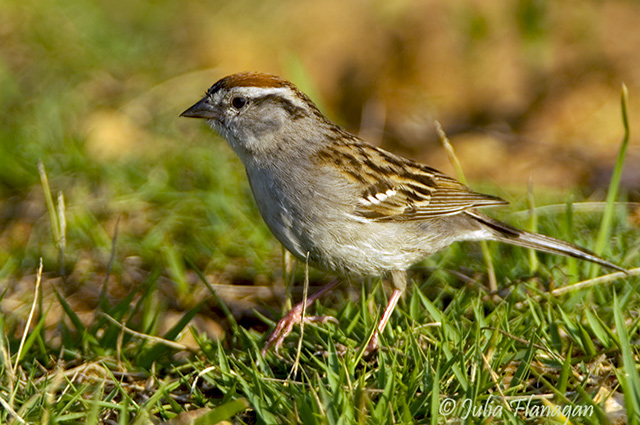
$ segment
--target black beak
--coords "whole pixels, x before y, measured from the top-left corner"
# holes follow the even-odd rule
[[[206,97],[201,100],[180,114],[180,117],[202,118],[205,119],[218,119],[218,114],[215,107],[210,103],[208,98]]]

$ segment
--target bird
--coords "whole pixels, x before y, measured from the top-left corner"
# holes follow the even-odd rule
[[[619,271],[626,270],[576,245],[544,235],[525,231],[487,216],[478,209],[508,204],[497,196],[475,192],[455,179],[431,167],[371,145],[327,118],[310,98],[289,81],[276,75],[254,72],[243,72],[224,77],[211,86],[199,101],[179,116],[204,119],[209,127],[225,139],[243,164],[254,198],[262,217],[273,234],[295,257],[316,267],[343,276],[353,275],[390,277],[394,290],[365,351],[371,353],[378,349],[380,335],[407,286],[407,270],[422,259],[458,241],[496,241],[588,261]],[[326,317],[303,317],[302,311],[318,298],[335,287],[340,280],[336,279],[309,297],[305,305],[298,304],[278,322],[262,350],[263,356],[271,346],[277,350],[295,325],[303,320],[328,321]]]

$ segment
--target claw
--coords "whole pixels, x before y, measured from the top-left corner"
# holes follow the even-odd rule
[[[370,340],[364,352],[364,357],[367,357],[377,351],[379,347],[379,341],[378,332],[375,332],[371,339]]]
[[[340,322],[334,317],[330,316],[305,316],[303,320],[301,316],[301,311],[296,306],[279,321],[273,331],[268,338],[264,347],[261,352],[262,356],[264,357],[267,351],[273,346],[276,352],[277,352],[282,345],[285,339],[291,332],[294,325],[299,324],[303,322],[308,323],[314,322],[317,323],[323,323],[331,322],[337,324]]]
[[[263,358],[267,351],[273,346],[276,351],[281,347],[283,342],[286,337],[292,330],[294,325],[303,322],[315,322],[326,323],[330,321],[334,323],[339,323],[336,318],[329,316],[306,316],[302,318],[303,303],[301,302],[292,308],[277,324],[274,330],[267,339],[265,346],[261,351]],[[335,280],[319,290],[307,299],[305,308],[307,308],[320,297],[325,293],[334,288],[340,281]]]

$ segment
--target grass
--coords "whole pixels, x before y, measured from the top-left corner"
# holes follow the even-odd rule
[[[543,399],[558,406],[593,407],[592,417],[575,418],[577,423],[601,423],[603,402],[601,388],[615,393],[624,389],[629,417],[636,415],[638,373],[635,364],[635,345],[631,343],[638,331],[637,319],[626,325],[630,312],[637,311],[637,281],[617,283],[617,292],[624,294],[619,301],[614,290],[604,290],[615,302],[602,305],[590,300],[590,290],[536,302],[532,294],[542,291],[537,280],[521,283],[497,302],[476,286],[462,290],[455,284],[440,283],[451,279],[436,276],[414,285],[381,339],[386,349],[369,359],[358,359],[357,352],[375,323],[385,296],[379,284],[359,301],[347,301],[333,307],[316,306],[319,313],[334,314],[341,325],[306,326],[301,351],[296,353],[297,339],[295,331],[280,352],[259,356],[264,334],[235,325],[228,341],[213,341],[193,330],[199,348],[188,350],[162,340],[174,340],[203,305],[186,312],[182,320],[159,338],[148,338],[126,332],[115,321],[105,319],[106,314],[130,327],[129,319],[153,294],[145,289],[131,312],[128,305],[133,296],[107,308],[90,326],[84,326],[71,308],[65,307],[62,344],[53,347],[45,338],[41,316],[23,347],[12,356],[17,341],[10,338],[2,348],[2,391],[4,402],[3,422],[15,423],[49,421],[63,423],[87,417],[87,423],[150,423],[150,418],[168,420],[185,411],[205,407],[201,414],[213,415],[221,409],[230,417],[242,410],[236,421],[243,423],[349,423],[412,422],[425,423],[468,414],[465,403],[483,409],[484,420],[503,406],[499,416],[506,422],[520,423],[524,414],[512,411],[517,400],[530,398],[540,407]],[[301,357],[298,376],[288,377],[297,354]],[[453,399],[458,407],[445,416],[449,405]],[[241,409],[232,408],[227,404],[240,400],[239,405]],[[576,303],[584,313],[575,315]],[[424,294],[440,293],[432,299]]]
[[[485,254],[474,244],[459,244],[424,261],[414,272],[413,284],[381,337],[382,351],[364,359],[361,351],[374,327],[388,294],[381,279],[368,279],[368,289],[353,283],[357,297],[336,294],[333,300],[315,305],[315,314],[329,314],[339,319],[339,324],[306,325],[301,339],[297,327],[279,352],[260,356],[265,334],[259,327],[241,327],[189,252],[179,252],[170,244],[161,251],[175,292],[184,294],[205,287],[208,297],[183,301],[188,306],[171,328],[161,330],[168,305],[157,297],[158,288],[168,281],[157,268],[119,297],[108,297],[108,286],[124,279],[120,243],[135,251],[136,245],[115,235],[102,249],[109,254],[103,289],[89,318],[80,316],[76,302],[65,295],[65,288],[78,277],[64,276],[64,266],[71,247],[84,244],[79,213],[66,207],[62,196],[54,197],[45,167],[39,168],[52,235],[42,252],[54,254],[34,276],[24,275],[20,285],[34,285],[26,324],[18,313],[0,315],[4,337],[0,341],[0,423],[215,423],[225,419],[238,423],[447,423],[453,421],[521,423],[539,417],[560,423],[602,423],[613,419],[610,400],[624,399],[629,423],[637,423],[640,412],[640,380],[637,367],[639,325],[638,268],[634,277],[588,280],[566,291],[562,289],[590,274],[589,265],[539,254],[535,273],[526,250],[488,243]],[[539,231],[560,237],[571,235],[576,242],[589,246],[597,228],[600,213],[574,213],[569,205],[565,211],[536,212]],[[613,261],[628,267],[637,266],[638,232],[621,221],[611,224]],[[192,319],[213,304],[229,326],[222,339],[213,339],[193,325]],[[489,288],[484,255],[490,255],[499,287],[497,292]],[[59,324],[53,328],[45,325],[48,314],[59,305]],[[196,343],[189,346],[175,341],[188,332]],[[168,190],[164,206],[172,205],[171,197],[189,198]],[[11,297],[11,286],[6,286],[0,300]],[[182,209],[168,214],[189,215]],[[86,230],[96,232],[94,220]]]

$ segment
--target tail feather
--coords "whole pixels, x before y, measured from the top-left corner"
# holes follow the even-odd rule
[[[496,220],[482,214],[476,211],[466,211],[469,215],[495,232],[495,240],[506,243],[523,247],[531,248],[543,252],[568,256],[588,261],[616,270],[623,272],[628,273],[626,269],[605,260],[593,253],[585,249],[570,243],[544,235],[527,232]]]

